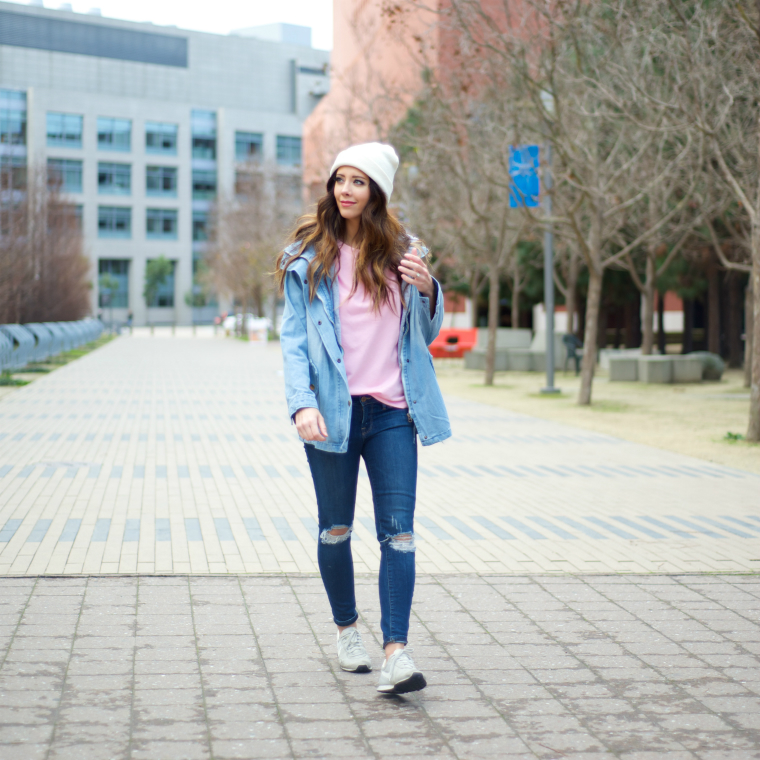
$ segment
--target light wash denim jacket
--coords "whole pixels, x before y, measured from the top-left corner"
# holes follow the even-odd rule
[[[337,278],[333,276],[321,281],[314,300],[310,303],[307,276],[307,266],[316,253],[311,246],[289,266],[284,288],[285,305],[280,338],[284,361],[284,380],[290,418],[302,407],[318,408],[325,420],[328,436],[325,442],[308,442],[320,450],[342,453],[347,452],[351,413],[351,401],[343,358],[338,307],[339,299]],[[406,307],[402,310],[398,349],[403,388],[410,414],[423,445],[431,445],[451,437],[450,423],[427,346],[436,338],[444,317],[443,297],[440,285],[436,282],[436,308],[431,319],[429,299],[421,296],[418,289],[404,282],[402,291]],[[298,243],[286,248],[286,255],[298,251]],[[428,252],[419,245],[418,250],[423,258]]]

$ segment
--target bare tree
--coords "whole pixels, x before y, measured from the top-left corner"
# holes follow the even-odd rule
[[[678,65],[679,77],[680,112],[691,128],[705,136],[710,159],[707,165],[714,181],[714,201],[724,211],[717,215],[733,245],[727,248],[734,253],[730,258],[718,238],[713,223],[715,217],[707,220],[710,239],[716,256],[727,269],[749,271],[752,307],[747,329],[746,356],[750,362],[751,386],[747,440],[760,442],[760,352],[749,340],[757,341],[760,331],[760,6],[753,10],[739,3],[716,4],[698,3],[687,7],[673,1],[674,18],[667,53]]]
[[[235,300],[245,315],[252,306],[258,315],[263,318],[268,295],[274,298],[274,282],[271,275],[272,261],[288,231],[301,210],[301,175],[280,173],[274,167],[252,163],[238,168],[234,198],[220,198],[213,209],[209,251],[206,258],[208,268],[206,276],[217,292],[229,295]]]
[[[90,311],[90,264],[83,252],[83,237],[75,207],[60,193],[58,182],[50,181],[45,170],[22,170],[18,167],[0,165],[0,322],[66,321],[80,319]]]
[[[579,404],[589,404],[596,361],[595,350],[604,271],[625,262],[628,255],[657,238],[680,209],[679,204],[650,207],[654,214],[645,227],[624,239],[624,232],[633,212],[647,207],[649,193],[669,181],[673,162],[685,159],[690,151],[684,144],[658,172],[643,172],[644,161],[662,138],[679,130],[683,119],[673,106],[674,81],[667,58],[653,59],[651,51],[662,31],[659,25],[660,0],[636,3],[626,0],[598,3],[546,3],[539,0],[525,0],[520,4],[484,3],[479,0],[452,0],[440,15],[462,47],[477,50],[489,75],[496,70],[509,72],[506,86],[497,91],[497,96],[521,105],[524,124],[536,142],[551,141],[555,156],[554,221],[560,235],[573,234],[589,272],[583,366]],[[563,205],[555,201],[564,193],[572,200]]]
[[[519,130],[508,102],[492,96],[488,88],[481,88],[477,101],[471,95],[471,81],[465,73],[460,76],[450,76],[446,82],[435,81],[431,73],[424,95],[395,136],[402,146],[402,153],[414,169],[400,185],[403,207],[412,221],[428,228],[438,248],[459,260],[459,271],[473,280],[473,298],[477,295],[477,281],[484,273],[489,283],[488,326],[485,385],[493,385],[496,337],[500,313],[499,297],[502,278],[507,277],[513,285],[513,314],[519,313],[519,296],[523,275],[518,254],[518,244],[528,235],[529,219],[518,210],[510,207],[510,196],[513,190],[509,167],[509,146],[519,140]]]

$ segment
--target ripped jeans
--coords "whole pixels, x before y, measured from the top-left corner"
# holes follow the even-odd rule
[[[415,554],[413,524],[416,495],[417,461],[416,432],[406,410],[390,407],[369,396],[354,396],[347,453],[325,452],[304,444],[315,487],[319,517],[318,564],[331,607],[334,621],[338,626],[349,626],[357,620],[351,538],[355,507],[360,458],[364,458],[373,496],[376,531],[381,550],[379,589],[383,643],[407,643],[409,623],[415,579]],[[343,535],[330,534],[336,528],[349,528]]]

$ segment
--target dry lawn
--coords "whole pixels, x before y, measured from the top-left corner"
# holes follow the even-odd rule
[[[559,396],[541,395],[540,390],[546,383],[545,375],[539,373],[497,372],[494,386],[485,387],[482,371],[464,370],[463,360],[443,359],[434,361],[439,382],[444,393],[538,417],[616,436],[626,440],[684,454],[760,474],[760,445],[726,439],[726,433],[744,434],[747,428],[750,392],[743,386],[743,373],[738,370],[726,370],[722,381],[675,385],[609,382],[605,373],[600,371],[595,378],[592,407],[579,407],[576,402],[579,380],[571,373],[558,372],[554,384],[562,390]]]

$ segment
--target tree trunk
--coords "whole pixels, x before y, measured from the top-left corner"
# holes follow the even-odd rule
[[[694,313],[694,300],[683,298],[683,325],[682,352],[684,354],[690,353],[694,350],[693,343]]]
[[[709,249],[706,253],[706,261],[705,272],[708,284],[707,299],[708,312],[707,317],[707,350],[720,356],[720,285],[717,268],[713,252]]]
[[[571,251],[568,268],[566,306],[567,310],[567,330],[568,334],[574,334],[576,330],[580,328],[580,321],[579,319],[577,329],[574,324],[577,310],[577,283],[579,271],[579,259],[573,248]]]
[[[470,290],[472,306],[471,311],[471,328],[478,328],[478,311],[477,307],[480,288],[480,284],[477,272],[474,268],[470,278]]]
[[[511,312],[511,328],[519,328],[520,302],[521,288],[516,276],[513,281]]]
[[[752,365],[753,333],[753,289],[751,274],[745,290],[745,332],[744,355],[744,388],[751,388]]]
[[[752,227],[752,261],[753,267],[750,277],[750,284],[752,288],[753,313],[751,323],[752,332],[751,349],[750,407],[748,428],[746,439],[753,442],[760,442],[760,344],[760,282],[760,218],[756,218]],[[748,323],[748,339],[750,323]]]
[[[581,384],[578,399],[578,405],[591,405],[592,386],[596,360],[596,350],[598,326],[603,274],[601,267],[590,268],[588,291],[586,302],[585,319],[584,350],[581,369]]]
[[[277,311],[278,300],[277,291],[276,287],[273,286],[271,295],[272,299],[272,305],[271,320],[272,328],[271,328],[273,336],[278,336]]]
[[[648,250],[646,264],[646,272],[644,284],[644,289],[641,293],[643,304],[642,347],[642,355],[652,355],[654,340],[654,310],[655,288],[655,271],[654,273],[655,262],[652,254]]]
[[[728,366],[732,368],[739,368],[742,364],[741,325],[742,300],[740,275],[733,270],[727,273],[727,332]]]
[[[657,307],[658,317],[658,349],[660,354],[663,355],[666,353],[666,337],[664,323],[664,315],[665,311],[664,307],[665,295],[658,292],[658,303]]]
[[[486,354],[485,385],[488,386],[493,385],[495,360],[496,342],[497,329],[499,321],[499,284],[499,268],[494,264],[490,267],[489,274],[488,328],[488,338]]]

